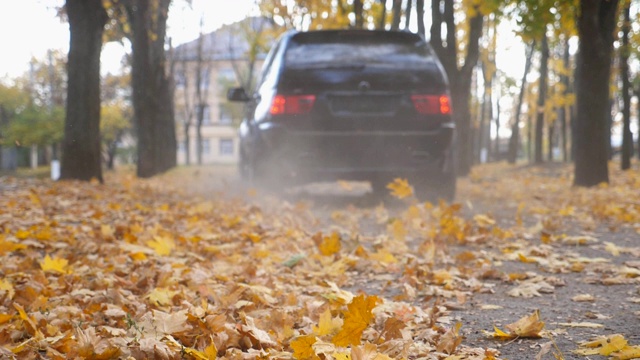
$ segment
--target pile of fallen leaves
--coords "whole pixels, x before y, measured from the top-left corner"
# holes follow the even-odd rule
[[[490,279],[513,283],[515,296],[536,296],[562,284],[530,273],[502,273],[494,264],[504,261],[535,263],[552,273],[562,268],[580,272],[593,264],[586,258],[560,256],[554,246],[587,244],[592,238],[562,234],[555,218],[572,219],[588,226],[595,221],[609,221],[614,226],[639,226],[640,204],[631,201],[613,202],[625,194],[616,187],[573,191],[561,190],[564,174],[549,176],[550,181],[532,186],[530,175],[518,180],[526,190],[521,192],[505,186],[503,208],[514,208],[516,223],[512,226],[499,225],[490,213],[463,217],[464,204],[420,203],[413,198],[409,184],[400,179],[389,185],[389,191],[403,202],[397,212],[380,205],[366,210],[350,206],[330,213],[331,226],[320,221],[305,202],[287,202],[277,198],[253,200],[221,194],[198,196],[180,191],[189,180],[168,176],[142,181],[126,173],[109,176],[105,184],[0,178],[0,355],[9,358],[64,358],[253,359],[497,359],[497,349],[468,347],[450,310],[462,307],[475,293],[491,293]],[[536,312],[486,335],[500,340],[544,336],[544,323]],[[640,272],[630,266],[615,269],[623,281],[636,281]],[[470,179],[481,187],[505,180],[476,173]],[[638,173],[625,177],[623,186],[640,184]],[[598,343],[590,343],[585,354],[600,350]],[[373,223],[379,231],[367,231],[363,223]],[[611,247],[611,251],[636,251]],[[522,218],[537,220],[528,225]]]

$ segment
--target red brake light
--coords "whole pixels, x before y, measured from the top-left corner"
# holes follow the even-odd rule
[[[276,95],[273,100],[270,111],[271,115],[281,115],[288,114],[286,115],[304,114],[309,113],[311,110],[315,101],[315,95]]]
[[[412,95],[411,99],[417,112],[421,114],[441,114],[446,115],[451,114],[451,108],[450,99],[448,95]]]

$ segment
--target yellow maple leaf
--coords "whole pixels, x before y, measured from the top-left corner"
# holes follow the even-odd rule
[[[14,297],[15,291],[12,283],[7,280],[3,279],[0,279],[0,296],[4,291],[6,294],[8,299],[10,300]]]
[[[158,255],[165,256],[170,255],[175,248],[176,247],[175,243],[173,239],[168,237],[155,236],[154,239],[147,242],[147,245],[153,249]]]
[[[6,241],[2,235],[0,235],[0,256],[5,254],[6,253],[28,248],[26,246],[22,244],[16,243],[10,241]]]
[[[337,346],[359,345],[360,343],[362,334],[369,325],[373,318],[372,311],[381,300],[376,296],[367,296],[363,294],[354,298],[347,307],[347,310],[344,314],[344,322],[340,331],[333,337],[332,342]]]
[[[330,236],[323,237],[322,240],[318,246],[320,253],[325,256],[330,256],[339,252],[341,248],[341,241],[340,236],[337,232],[333,232]]]
[[[52,258],[48,255],[46,255],[45,259],[39,263],[43,271],[47,272],[51,272],[61,274],[67,274],[71,273],[71,269],[69,267],[68,260],[61,258]]]
[[[401,199],[408,197],[413,195],[413,189],[406,179],[396,178],[390,183],[385,187],[390,190],[390,194],[395,197]]]
[[[316,359],[320,358],[314,353],[313,344],[316,343],[317,339],[315,335],[311,334],[307,335],[300,336],[296,338],[291,341],[290,345],[294,352],[293,354],[293,358],[302,360],[307,359]]]
[[[178,292],[163,288],[156,288],[151,291],[146,297],[154,304],[162,306],[167,306],[173,304],[173,298]]]
[[[332,317],[330,309],[326,309],[320,316],[318,326],[314,326],[313,329],[314,333],[319,336],[323,336],[332,334],[338,331],[342,325],[342,319],[338,318],[334,318]]]
[[[634,359],[640,358],[640,346],[627,346],[619,351],[609,354],[611,355],[613,359],[619,360],[623,360]]]
[[[536,338],[540,337],[540,332],[544,327],[544,322],[540,321],[539,310],[535,310],[533,314],[526,316],[511,324],[506,325],[505,328],[513,334],[518,337],[525,338]]]

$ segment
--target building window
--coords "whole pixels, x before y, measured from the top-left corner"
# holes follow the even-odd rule
[[[202,142],[202,154],[205,155],[209,155],[211,152],[210,140],[208,139],[203,139]]]
[[[232,117],[230,112],[224,105],[220,105],[219,108],[219,123],[227,125],[232,123]]]
[[[233,139],[227,138],[223,138],[219,140],[219,154],[222,156],[232,156],[234,153],[234,143]]]

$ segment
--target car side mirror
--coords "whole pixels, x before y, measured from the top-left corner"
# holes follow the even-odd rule
[[[244,88],[240,87],[236,88],[230,88],[227,93],[227,98],[229,101],[244,102],[248,102],[250,99]]]

